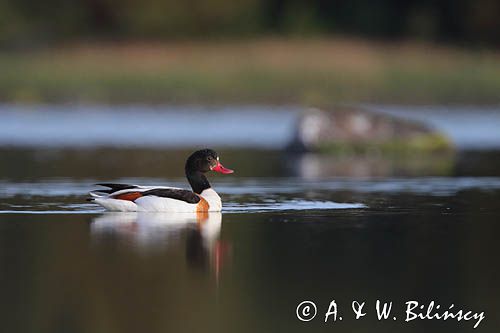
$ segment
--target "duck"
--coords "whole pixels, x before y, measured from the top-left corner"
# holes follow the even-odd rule
[[[231,175],[234,171],[223,166],[216,151],[209,149],[203,149],[193,152],[187,159],[185,165],[185,174],[192,190],[188,190],[180,188],[163,186],[144,186],[116,183],[98,183],[94,185],[107,188],[90,191],[88,200],[101,206],[110,211],[135,212],[163,212],[196,213],[218,212],[222,211],[222,202],[220,197],[210,184],[205,174],[210,171]]]

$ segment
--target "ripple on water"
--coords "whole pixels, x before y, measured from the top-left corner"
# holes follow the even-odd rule
[[[358,209],[367,207],[363,204],[359,203],[341,203],[326,201],[291,200],[286,200],[281,202],[267,203],[269,202],[243,204],[230,201],[224,203],[223,212],[232,213],[254,213],[270,211],[291,211],[322,210],[345,209]],[[82,204],[76,203],[66,204],[56,203],[54,204],[15,205],[5,204],[1,204],[0,214],[94,214],[106,211],[99,206],[94,204]]]
[[[3,182],[0,188],[0,214],[81,214],[95,214],[105,211],[102,207],[85,201],[88,191],[92,189],[93,181],[85,182],[57,181],[53,180],[44,182],[32,183],[26,183]],[[250,213],[269,211],[281,211],[351,209],[357,209],[366,207],[361,203],[343,203],[330,200],[314,200],[303,198],[303,186],[287,186],[280,182],[273,185],[267,181],[260,183],[253,181],[251,187],[241,183],[224,183],[217,187],[218,190],[224,198],[224,204],[223,211],[229,213],[245,212]],[[140,181],[134,183],[149,184],[172,183],[164,180]],[[182,183],[175,182],[172,184],[182,187]],[[315,187],[311,186],[308,191],[309,194]]]
[[[500,177],[457,177],[455,178],[415,178],[393,179],[330,179],[325,181],[279,178],[281,179],[245,179],[218,182],[216,188],[223,197],[225,213],[245,213],[271,211],[300,211],[317,210],[360,209],[368,207],[366,200],[368,194],[384,197],[402,194],[435,196],[451,196],[462,190],[477,189],[484,191],[500,189]],[[96,214],[104,211],[101,207],[85,201],[88,191],[94,188],[92,180],[78,181],[53,179],[37,182],[0,182],[0,214],[26,213],[37,214]],[[185,187],[185,181],[171,181],[163,179],[150,179],[121,180],[116,181],[136,183],[147,185],[156,184],[170,184],[174,186]]]
[[[285,201],[269,203],[268,202],[258,203],[242,204],[231,202],[224,206],[224,212],[247,212],[249,213],[254,212],[277,211],[302,210],[319,210],[342,209],[354,209],[367,208],[363,203],[342,203],[327,201],[296,200],[283,200]]]

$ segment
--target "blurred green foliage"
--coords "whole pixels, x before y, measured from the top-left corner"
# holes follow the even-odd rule
[[[237,0],[138,0],[0,0],[0,100],[5,101],[44,102],[77,101],[114,102],[284,102],[314,104],[348,102],[455,103],[497,103],[500,86],[500,59],[496,51],[491,51],[500,40],[500,0],[411,0],[407,1],[387,0]],[[479,46],[472,50],[454,47],[444,47],[436,41],[445,41],[461,45]],[[408,39],[413,42],[387,43],[379,39]]]
[[[38,46],[57,41],[78,39],[181,38],[207,38],[252,36],[269,34],[278,35],[347,34],[381,38],[414,38],[428,40],[445,40],[459,43],[463,42],[490,46],[500,42],[500,2],[496,0],[410,0],[406,1],[392,0],[353,0],[349,1],[333,0],[196,0],[179,1],[175,0],[47,0],[43,1],[27,0],[0,0],[0,46],[11,47]]]
[[[422,43],[377,43],[347,39],[260,39],[236,41],[145,43],[77,43],[73,46],[49,48],[35,51],[5,52],[0,54],[0,100],[15,102],[57,102],[84,101],[112,103],[141,102],[156,103],[302,103],[308,105],[321,105],[335,103],[469,103],[476,104],[497,103],[500,89],[500,58],[497,52],[448,48]]]

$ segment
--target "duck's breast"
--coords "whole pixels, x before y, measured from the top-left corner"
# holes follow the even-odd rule
[[[222,208],[222,204],[220,196],[211,188],[207,189],[206,189],[199,195],[207,202],[208,206],[208,211],[215,212],[220,212]]]

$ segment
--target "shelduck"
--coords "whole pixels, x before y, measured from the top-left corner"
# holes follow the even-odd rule
[[[213,171],[225,174],[230,174],[234,172],[233,170],[226,168],[220,163],[218,154],[214,150],[208,149],[203,149],[195,152],[188,157],[185,166],[185,173],[189,183],[193,191],[179,188],[160,186],[142,186],[125,184],[109,183],[100,183],[95,185],[107,187],[106,189],[91,191],[89,201],[96,203],[111,211],[124,211],[169,212],[219,212],[222,208],[221,198],[219,196],[211,186],[205,175],[208,171]]]

